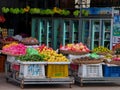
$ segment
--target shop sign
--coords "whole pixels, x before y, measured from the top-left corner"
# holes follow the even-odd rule
[[[89,15],[112,15],[112,8],[104,7],[106,8],[82,8],[82,12],[83,10],[87,10],[89,13]]]
[[[114,12],[114,17],[113,24],[113,28],[112,35],[113,33],[112,40],[112,46],[113,46],[118,43],[120,43],[120,15],[116,14],[116,12]]]

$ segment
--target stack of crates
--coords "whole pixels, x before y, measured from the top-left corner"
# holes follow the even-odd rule
[[[78,73],[78,77],[88,78],[95,77],[103,77],[102,64],[81,64],[80,66],[79,64]]]

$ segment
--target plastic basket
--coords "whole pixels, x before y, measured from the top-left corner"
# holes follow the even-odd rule
[[[18,64],[12,64],[12,69],[16,71],[19,71],[20,69],[20,65]]]
[[[60,53],[65,54],[78,55],[82,55],[90,53],[88,52],[81,52],[77,51],[65,50],[60,50]]]
[[[47,77],[50,78],[63,78],[68,77],[68,64],[48,64],[47,67]]]
[[[41,62],[42,63],[38,62],[39,63],[35,62],[30,62],[32,63],[28,62],[29,63],[25,62],[27,63],[21,63],[20,66],[20,70],[19,77],[22,78],[34,78],[32,79],[39,78],[45,78],[45,64]]]
[[[83,65],[79,65],[78,72],[78,77],[88,77],[86,78],[93,77],[103,77],[102,68],[102,64],[81,64]]]
[[[103,65],[103,76],[106,77],[120,77],[120,66],[113,66]]]
[[[80,65],[72,63],[70,65],[70,69],[76,71],[78,71],[78,66]]]

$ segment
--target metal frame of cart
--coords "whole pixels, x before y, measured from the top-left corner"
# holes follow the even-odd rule
[[[72,77],[58,78],[20,78],[15,76],[18,74],[18,71],[13,70],[9,72],[10,67],[11,68],[10,64],[11,66],[11,62],[7,61],[6,60],[5,67],[6,67],[5,70],[6,79],[7,83],[9,80],[17,83],[20,84],[21,89],[22,88],[24,88],[24,85],[29,84],[68,84],[71,89],[71,86],[74,82],[74,78]],[[12,74],[9,73],[12,72]]]

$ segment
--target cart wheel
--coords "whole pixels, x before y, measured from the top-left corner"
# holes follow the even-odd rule
[[[80,83],[80,86],[83,87],[83,83]]]
[[[10,79],[6,78],[6,82],[10,81],[8,80]]]
[[[80,84],[81,88],[83,85],[82,81],[84,80],[80,79]]]
[[[69,84],[69,88],[72,88],[72,86],[73,85]]]
[[[23,90],[24,87],[24,84],[20,84],[20,86]]]
[[[23,90],[24,86],[24,80],[21,80],[20,86]]]

